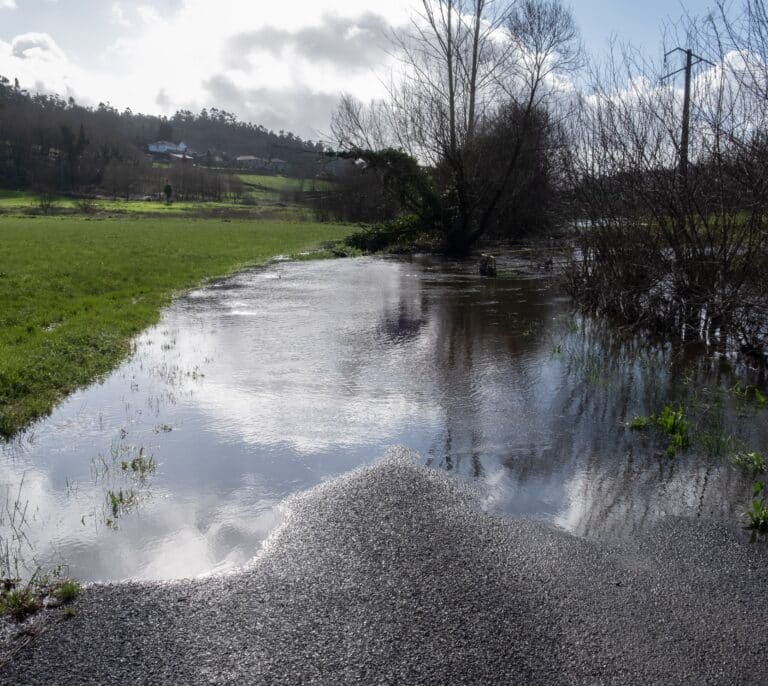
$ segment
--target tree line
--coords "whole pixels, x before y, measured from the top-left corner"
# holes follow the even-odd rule
[[[216,108],[204,109],[198,114],[181,110],[169,118],[134,113],[129,109],[120,111],[104,103],[90,108],[52,94],[28,93],[6,77],[0,76],[0,187],[33,190],[40,193],[65,193],[74,194],[105,193],[127,197],[158,194],[166,183],[173,184],[174,196],[184,199],[217,199],[242,193],[242,187],[235,175],[220,169],[237,155],[278,157],[288,162],[290,170],[297,175],[314,176],[323,147],[320,142],[305,141],[289,132],[275,132],[258,125],[239,121],[235,115]],[[146,155],[146,145],[157,140],[183,141],[199,154],[194,164],[175,161],[161,170]]]

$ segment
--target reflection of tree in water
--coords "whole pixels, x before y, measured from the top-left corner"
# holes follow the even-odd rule
[[[446,280],[425,283],[431,301],[429,330],[434,351],[434,394],[444,413],[443,435],[435,437],[430,453],[430,464],[477,477],[484,476],[489,460],[498,462],[525,418],[519,412],[540,402],[535,383],[536,369],[530,365],[531,359],[543,354],[549,345],[547,336],[551,323],[552,307],[542,289],[542,281],[518,278],[481,279],[465,273]],[[532,329],[539,335],[530,336]]]
[[[398,308],[386,308],[379,330],[382,336],[388,343],[397,344],[411,341],[417,338],[426,323],[426,319],[422,315],[420,307],[416,307],[411,298],[401,297]]]
[[[739,422],[726,390],[733,384],[734,371],[720,361],[666,348],[649,348],[641,340],[623,338],[586,320],[579,332],[569,337],[560,413],[566,419],[568,430],[557,433],[550,457],[540,464],[559,463],[560,472],[568,479],[568,494],[558,521],[572,530],[585,535],[606,536],[635,531],[667,515],[712,516],[734,521],[743,505],[744,478],[730,467],[726,455],[707,454],[706,446],[696,441],[691,449],[670,459],[663,452],[663,438],[629,432],[625,425],[634,415],[658,412],[665,403],[680,402],[696,425],[736,429]],[[742,440],[757,440],[749,426]]]
[[[727,391],[738,377],[729,362],[700,355],[702,351],[650,345],[642,338],[625,336],[573,314],[536,279],[480,280],[466,273],[449,273],[447,278],[424,275],[418,309],[407,303],[397,311],[397,325],[418,322],[419,335],[433,348],[432,392],[444,415],[443,431],[432,440],[428,462],[434,466],[476,477],[484,477],[494,465],[503,464],[508,492],[526,497],[503,502],[501,509],[514,513],[550,514],[567,527],[583,535],[608,536],[635,531],[667,515],[712,516],[734,521],[743,507],[745,479],[728,465],[727,456],[710,454],[700,444],[673,458],[665,456],[663,438],[628,431],[627,423],[634,415],[658,412],[666,403],[681,402],[703,431],[732,430],[739,420]],[[766,444],[765,421],[739,436],[746,443]]]

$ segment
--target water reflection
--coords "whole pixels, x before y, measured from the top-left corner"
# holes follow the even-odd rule
[[[164,315],[161,323],[138,338],[135,356],[103,382],[76,394],[24,437],[2,448],[0,479],[8,485],[24,480],[30,515],[29,536],[41,558],[62,557],[82,579],[173,578],[226,569],[245,563],[280,519],[280,502],[289,495],[377,458],[389,445],[402,444],[421,452],[427,464],[481,480],[487,490],[485,505],[496,512],[543,517],[584,536],[627,536],[667,515],[712,516],[736,522],[750,484],[726,462],[721,445],[768,446],[765,412],[744,404],[730,391],[738,378],[766,387],[759,370],[733,369],[733,362],[620,337],[575,314],[549,281],[525,272],[525,264],[510,256],[500,262],[502,277],[485,281],[474,273],[474,265],[423,260],[367,259],[291,264],[246,273],[182,297]],[[684,402],[696,420],[695,448],[670,460],[659,437],[627,431],[626,422],[635,415],[653,413],[672,400]],[[154,468],[138,481],[130,463],[137,455],[152,456]],[[95,478],[93,467],[118,451],[108,474]]]

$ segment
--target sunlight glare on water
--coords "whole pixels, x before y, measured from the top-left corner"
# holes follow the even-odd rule
[[[284,498],[378,458],[393,444],[419,451],[425,464],[478,480],[485,490],[484,506],[495,513],[540,517],[583,536],[626,536],[666,515],[707,515],[734,521],[743,502],[744,480],[722,459],[704,459],[694,453],[669,460],[652,438],[627,431],[626,421],[659,408],[691,372],[727,389],[728,371],[672,358],[667,351],[643,352],[575,314],[552,282],[513,256],[500,257],[500,278],[481,279],[472,262],[448,263],[433,259],[358,259],[280,264],[247,272],[180,297],[164,314],[160,323],[137,338],[135,354],[104,381],[75,393],[46,419],[0,450],[0,478],[11,501],[19,494],[28,507],[30,543],[38,559],[67,561],[72,575],[84,580],[171,579],[227,570],[246,564],[281,519]],[[764,421],[758,433],[744,438],[765,443]]]

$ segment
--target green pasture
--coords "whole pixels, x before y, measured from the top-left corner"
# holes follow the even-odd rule
[[[0,435],[10,436],[39,416],[44,416],[69,393],[110,371],[129,353],[131,337],[158,320],[161,308],[177,293],[192,287],[205,279],[225,275],[246,266],[261,264],[278,255],[291,255],[343,237],[351,231],[349,226],[306,222],[270,221],[223,221],[214,219],[125,217],[119,218],[43,217],[0,217],[0,430]]]
[[[247,186],[256,186],[276,192],[303,192],[319,190],[328,190],[333,187],[333,183],[327,180],[317,179],[301,179],[290,177],[241,173],[237,175]]]
[[[311,211],[297,204],[283,202],[277,193],[260,189],[250,189],[243,200],[237,201],[175,201],[169,204],[159,200],[127,200],[123,198],[109,199],[98,198],[92,201],[89,215],[120,214],[165,217],[178,217],[197,216],[203,218],[223,215],[244,218],[257,218],[265,217],[292,220],[307,220]],[[0,214],[21,216],[42,214],[38,197],[28,192],[6,191],[0,193]],[[52,198],[52,204],[48,211],[50,215],[67,214],[85,214],[79,204],[77,199],[61,196]]]

